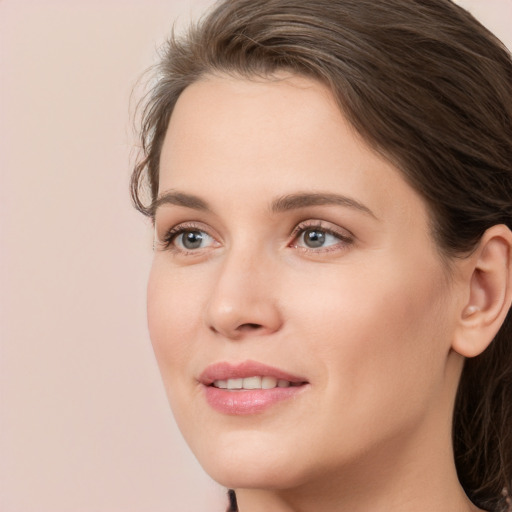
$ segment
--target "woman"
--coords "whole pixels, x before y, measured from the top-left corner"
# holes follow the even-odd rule
[[[231,510],[242,511],[505,511],[512,482],[512,340],[510,310],[512,299],[512,63],[502,44],[461,8],[447,0],[224,0],[183,38],[172,38],[162,59],[159,77],[143,110],[143,157],[133,173],[132,192],[136,206],[155,222],[155,255],[148,288],[148,321],[152,341],[174,415],[189,445],[207,472],[230,490]],[[149,183],[149,205],[141,196],[145,182]]]

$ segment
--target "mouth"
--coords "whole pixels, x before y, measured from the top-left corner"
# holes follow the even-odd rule
[[[240,364],[233,364],[225,362],[215,364],[208,366],[198,380],[203,385],[207,403],[215,410],[223,414],[234,415],[248,415],[261,413],[277,403],[297,396],[309,387],[309,381],[299,376],[295,376],[277,368],[253,361],[247,361]]]
[[[250,376],[252,377],[238,378],[233,378],[225,380],[215,380],[210,386],[220,389],[224,389],[232,391],[245,390],[264,389],[285,388],[293,386],[301,386],[303,382],[294,382],[284,379],[278,379],[272,376]]]

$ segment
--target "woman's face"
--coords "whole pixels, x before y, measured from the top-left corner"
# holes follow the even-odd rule
[[[148,313],[151,338],[174,414],[184,436],[206,470],[222,484],[235,487],[287,488],[329,475],[367,457],[375,461],[381,455],[428,447],[430,438],[447,430],[455,383],[447,377],[456,302],[453,287],[430,235],[426,205],[392,165],[372,151],[356,134],[338,110],[328,90],[310,79],[282,75],[270,80],[209,77],[188,87],[179,99],[171,119],[161,155],[159,205],[156,215],[156,247],[148,290]]]

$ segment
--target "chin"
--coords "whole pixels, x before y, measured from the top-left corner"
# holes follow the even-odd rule
[[[248,432],[227,432],[223,435],[215,436],[215,445],[201,438],[201,446],[190,443],[192,449],[202,467],[213,479],[224,487],[232,488],[283,489],[295,487],[307,480],[304,469],[296,463],[297,450],[293,448],[292,443],[287,443],[283,439],[277,440],[277,436],[253,430]]]
[[[303,477],[295,471],[290,471],[290,465],[285,468],[282,462],[276,461],[279,465],[277,468],[273,461],[264,462],[256,461],[234,460],[229,460],[223,459],[226,465],[221,467],[217,462],[210,464],[201,464],[210,477],[221,485],[227,488],[240,489],[288,489],[297,487],[304,483],[307,479]]]

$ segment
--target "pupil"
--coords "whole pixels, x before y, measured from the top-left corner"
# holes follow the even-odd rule
[[[304,239],[307,246],[311,248],[315,248],[323,246],[325,242],[325,233],[314,229],[305,231]]]
[[[201,232],[197,231],[192,231],[184,234],[182,238],[183,246],[188,249],[195,249],[200,247],[203,239]]]

